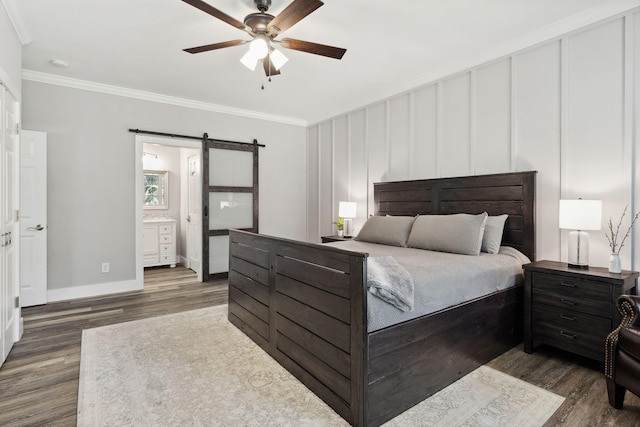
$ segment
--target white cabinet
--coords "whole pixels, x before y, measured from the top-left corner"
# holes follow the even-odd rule
[[[144,221],[144,234],[143,265],[147,267],[151,266],[170,265],[172,268],[176,266],[176,221],[172,219],[152,219]]]

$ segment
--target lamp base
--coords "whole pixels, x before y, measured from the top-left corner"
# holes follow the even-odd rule
[[[586,264],[577,264],[569,263],[567,264],[569,268],[586,269],[587,269],[590,267]]]
[[[352,219],[350,218],[344,218],[344,222],[343,226],[344,232],[344,237],[352,237],[353,230]]]
[[[569,267],[575,268],[588,269],[589,247],[589,236],[587,232],[578,230],[569,232],[568,251],[568,263]]]

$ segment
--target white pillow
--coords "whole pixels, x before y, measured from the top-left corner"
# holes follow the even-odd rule
[[[407,246],[407,239],[411,230],[415,217],[411,216],[373,216],[368,219],[355,239],[356,240],[387,245],[405,247]]]
[[[493,254],[497,254],[499,251],[502,239],[504,226],[508,215],[506,214],[496,216],[489,216],[486,221],[482,243],[481,251]]]
[[[463,214],[441,215],[421,215],[415,220],[407,242],[408,247],[469,255],[479,255],[486,221],[488,214],[485,212],[479,215]]]

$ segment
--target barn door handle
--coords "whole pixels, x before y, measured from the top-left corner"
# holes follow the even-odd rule
[[[40,224],[39,224],[34,227],[28,227],[27,230],[31,230],[40,231],[44,230],[44,227]]]

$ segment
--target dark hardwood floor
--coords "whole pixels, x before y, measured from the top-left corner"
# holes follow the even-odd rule
[[[202,284],[197,282],[194,273],[180,266],[174,269],[160,268],[145,271],[145,291],[57,303],[23,309],[24,333],[22,340],[16,344],[0,371],[0,426],[75,426],[82,329],[112,324],[227,303],[227,281],[223,280]],[[640,398],[628,392],[623,410],[615,410],[608,405],[605,383],[601,364],[545,346],[538,346],[534,354],[527,354],[518,346],[490,362],[489,366],[565,397],[565,401],[545,426],[640,426]]]
[[[564,397],[565,401],[544,426],[591,426],[595,427],[606,426],[628,427],[640,425],[640,399],[629,391],[626,395],[622,410],[613,409],[608,403],[603,364],[568,352],[542,345],[536,347],[533,354],[524,353],[522,343],[486,364],[493,368]]]
[[[145,270],[145,287],[144,291],[55,303],[23,309],[24,329],[23,337],[14,347],[0,370],[0,426],[76,426],[76,419],[81,337],[83,329],[107,325],[223,304],[227,303],[227,281],[223,280],[198,284],[196,276],[191,270],[179,266],[175,268],[157,268]]]

